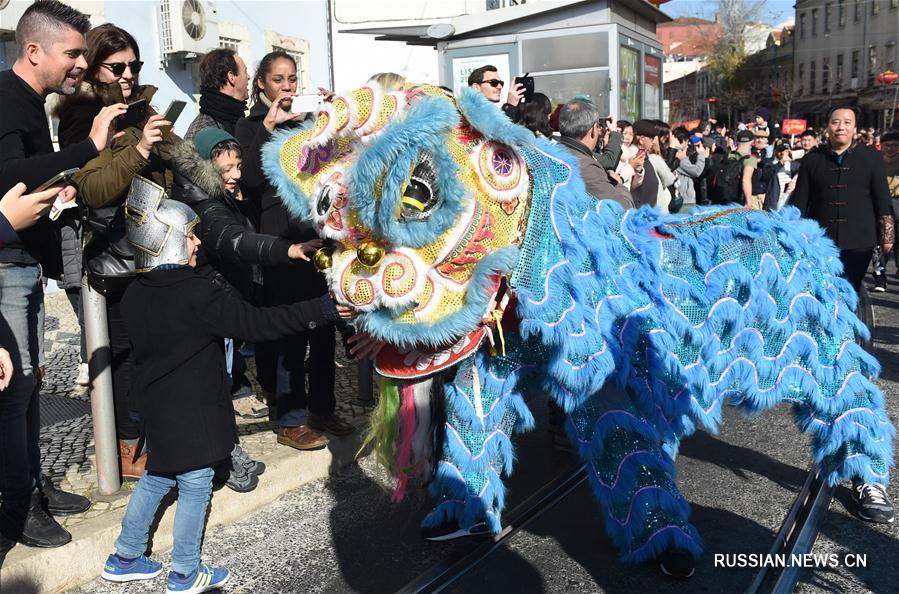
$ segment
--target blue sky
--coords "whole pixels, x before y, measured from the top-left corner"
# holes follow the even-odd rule
[[[683,16],[688,16],[712,19],[714,14],[717,3],[706,0],[673,0],[662,5],[661,9],[672,17]],[[782,24],[788,20],[792,20],[795,11],[793,7],[795,3],[794,0],[766,0],[762,3],[761,20],[773,24]]]

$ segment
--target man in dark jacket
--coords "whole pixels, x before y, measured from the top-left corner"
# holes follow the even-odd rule
[[[620,185],[613,185],[608,175],[595,156],[594,149],[601,135],[599,124],[600,113],[594,104],[588,101],[576,99],[566,104],[560,112],[560,133],[559,142],[565,146],[573,156],[577,157],[580,167],[580,173],[587,191],[601,199],[611,199],[617,202],[625,209],[633,208],[634,204],[630,193]]]
[[[622,154],[622,147],[623,139],[621,133],[614,129],[615,127],[614,121],[610,121],[605,119],[600,119],[598,123],[600,131],[600,137],[595,149],[597,163],[605,170],[614,172],[618,165]]]
[[[230,48],[218,48],[206,54],[200,63],[200,112],[188,127],[185,138],[189,140],[202,130],[209,127],[220,128],[233,135],[238,120],[244,116],[248,97],[248,74],[245,62]]]
[[[498,104],[505,81],[500,80],[497,68],[491,65],[485,65],[473,70],[469,75],[467,82],[470,88],[484,95],[490,102]],[[507,95],[507,101],[501,107],[502,111],[514,122],[519,122],[519,105],[526,89],[523,84],[518,84],[511,87]]]
[[[830,113],[828,129],[829,142],[818,146],[803,157],[791,203],[802,211],[803,215],[817,221],[840,248],[846,279],[859,291],[869,263],[874,246],[879,243],[885,254],[891,250],[894,238],[890,200],[883,160],[878,152],[872,148],[854,142],[856,115],[854,110],[849,108],[836,108]]]
[[[91,505],[85,497],[63,493],[41,475],[39,436],[39,390],[43,304],[42,275],[56,278],[60,271],[60,249],[58,236],[49,220],[41,219],[37,224],[7,236],[0,254],[0,343],[12,348],[14,371],[11,383],[0,399],[0,491],[2,498],[2,531],[6,536],[31,546],[54,547],[68,543],[72,536],[47,513],[79,513]],[[32,190],[59,172],[84,165],[106,146],[112,119],[126,111],[123,104],[107,107],[96,116],[88,138],[54,154],[44,108],[45,98],[53,93],[71,94],[87,65],[84,59],[84,35],[90,28],[88,17],[56,0],[36,2],[25,11],[16,28],[17,59],[11,69],[0,74],[0,195],[20,182]],[[75,188],[64,189],[65,198],[72,199]]]
[[[870,147],[855,143],[857,115],[854,109],[837,107],[828,116],[828,142],[815,148],[803,157],[791,203],[802,211],[803,216],[816,220],[839,247],[846,278],[859,293],[876,243],[880,245],[883,253],[888,254],[893,247],[894,233],[889,193],[883,160],[878,152]],[[894,511],[883,486],[854,480],[851,494],[858,505],[858,515],[865,520],[880,522],[893,522]]]

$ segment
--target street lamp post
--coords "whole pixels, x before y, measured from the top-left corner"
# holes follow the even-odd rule
[[[711,120],[711,106],[717,102],[717,98],[715,97],[709,97],[707,100],[707,120]]]
[[[883,85],[885,92],[887,86],[894,85],[899,79],[899,74],[891,71],[886,71],[880,73],[877,77],[877,82]],[[895,118],[897,98],[899,100],[899,85],[896,85],[894,92],[894,97],[889,110],[890,115],[888,119],[884,124],[884,128],[892,124]]]

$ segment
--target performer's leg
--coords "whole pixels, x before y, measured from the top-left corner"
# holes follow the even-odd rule
[[[674,463],[670,453],[676,452],[676,443],[664,443],[658,432],[642,418],[627,391],[610,383],[568,417],[568,432],[578,452],[586,463],[589,478],[602,508],[607,532],[619,549],[624,562],[640,562],[656,557],[670,549],[681,549],[697,557],[703,552],[699,535],[689,521],[689,505],[676,488]]]
[[[511,432],[527,430],[533,427],[534,421],[520,394],[514,390],[521,367],[519,348],[507,356],[492,358],[480,354],[460,364],[454,379],[444,387],[446,420],[443,430],[442,454],[438,464],[432,490],[442,501],[422,522],[425,534],[431,529],[455,523],[463,529],[484,521],[488,530],[495,533],[501,530],[500,516],[504,505],[505,488],[500,477],[511,472],[514,457]]]

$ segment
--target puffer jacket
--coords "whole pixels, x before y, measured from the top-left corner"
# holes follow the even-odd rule
[[[262,282],[259,266],[289,265],[293,262],[287,255],[292,242],[275,236],[256,233],[248,210],[253,205],[248,201],[237,200],[226,190],[223,177],[213,163],[200,157],[191,141],[184,141],[176,147],[173,155],[175,171],[172,198],[189,205],[199,216],[200,222],[196,232],[202,243],[197,264],[197,271],[215,279],[224,280],[249,302],[254,300],[254,283]]]
[[[676,187],[677,195],[683,199],[684,204],[696,204],[696,193],[695,180],[701,176],[705,167],[705,156],[702,150],[696,152],[696,162],[692,161],[689,155],[679,161],[677,168],[674,172],[676,176]]]

